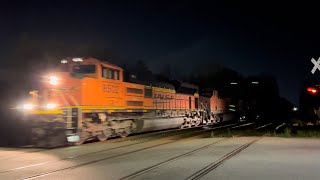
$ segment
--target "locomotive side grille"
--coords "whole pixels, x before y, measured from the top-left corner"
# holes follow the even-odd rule
[[[127,93],[139,94],[143,94],[143,90],[142,89],[132,88],[127,88]]]
[[[127,106],[143,106],[143,102],[141,101],[127,101]]]

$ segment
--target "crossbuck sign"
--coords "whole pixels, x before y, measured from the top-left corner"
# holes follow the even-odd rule
[[[318,68],[319,71],[320,69],[320,56],[319,59],[317,61],[313,58],[312,57],[311,61],[314,65],[313,70],[312,68],[311,73],[314,74]]]

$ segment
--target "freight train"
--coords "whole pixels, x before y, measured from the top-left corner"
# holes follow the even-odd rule
[[[107,62],[92,58],[68,58],[61,61],[61,67],[59,70],[46,75],[41,83],[41,88],[37,91],[30,91],[32,99],[19,107],[24,113],[26,118],[32,122],[32,131],[34,143],[39,146],[55,146],[66,143],[81,144],[88,140],[96,138],[101,141],[116,136],[125,137],[133,133],[137,133],[174,128],[187,128],[213,124],[232,119],[232,114],[228,111],[226,102],[218,96],[218,91],[212,91],[210,95],[200,96],[198,87],[190,84],[177,81],[175,83],[159,82],[132,83],[124,80],[124,70],[120,67]]]

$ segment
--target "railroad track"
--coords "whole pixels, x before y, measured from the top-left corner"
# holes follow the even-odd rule
[[[265,124],[255,128],[255,130],[259,130],[264,129],[272,125],[274,123],[269,123]]]
[[[211,143],[211,144],[203,146],[194,150],[188,152],[156,164],[152,166],[148,167],[136,172],[126,176],[125,176],[119,179],[121,180],[125,180],[132,179],[148,172],[159,167],[172,162],[188,156],[195,153],[208,148],[217,144],[225,141],[232,138],[226,138],[219,141]],[[242,151],[258,140],[259,139],[254,139],[254,140],[244,144],[241,146],[233,150],[225,155],[217,161],[214,162],[205,167],[193,174],[188,177],[187,179],[198,179],[211,171],[216,168],[224,162]]]
[[[218,160],[213,162],[205,167],[201,169],[195,173],[186,178],[186,180],[197,180],[201,178],[212,171],[217,168],[225,162],[238,154],[242,151],[247,148],[254,143],[260,139],[262,138],[257,138],[253,140],[247,143],[246,143],[230,152],[225,155]]]
[[[150,136],[157,135],[155,136],[161,135],[159,136],[164,135],[167,133],[174,133],[186,131],[197,129],[206,128],[217,128],[232,125],[236,124],[234,123],[232,124],[223,124],[219,126],[211,125],[202,125],[194,127],[185,128],[181,129],[177,129],[159,130],[154,132],[150,132],[144,133],[146,132],[136,134],[132,134],[129,136],[124,138],[120,138],[116,137],[112,139],[110,139],[106,141],[99,142],[95,142],[95,144],[100,143],[111,142],[109,143],[116,142],[122,142],[130,140],[135,140],[145,138],[145,136]],[[94,145],[94,143],[89,143],[81,145],[83,146],[88,145],[86,146]]]
[[[255,124],[255,122],[249,122],[251,123],[242,124],[229,128],[232,129],[237,129],[245,127],[251,126]]]
[[[126,180],[133,179],[137,177],[162,166],[173,162],[178,160],[196,153],[203,150],[211,147],[217,144],[228,140],[232,138],[229,137],[209,144],[190,151],[180,155],[171,158],[151,166],[140,170],[125,176],[119,179],[120,180]],[[191,175],[187,178],[185,179],[190,180],[199,179],[216,168],[229,159],[238,154],[243,150],[247,148],[254,143],[260,139],[261,138],[257,138],[253,140],[248,142],[233,150],[226,154],[222,157],[216,161],[212,163]]]
[[[278,131],[282,129],[280,128],[285,128],[286,124],[287,123],[283,123],[274,128],[274,131]]]
[[[125,145],[123,145],[111,148],[107,148],[97,151],[87,153],[79,155],[74,156],[70,156],[63,158],[55,160],[43,162],[29,165],[16,168],[10,169],[6,171],[1,171],[0,173],[5,173],[14,171],[29,168],[31,167],[43,165],[60,161],[76,159],[81,157],[90,155],[103,152],[109,151],[122,148],[127,147],[144,143],[151,141],[153,140],[148,140],[146,141],[137,142]],[[162,138],[166,138],[168,137],[164,137]],[[177,135],[172,135],[175,136]],[[168,136],[171,137],[173,136]],[[143,138],[138,138],[141,139]],[[59,150],[61,150],[60,148]],[[81,149],[81,146],[80,147]]]
[[[207,125],[202,125],[202,126],[186,128],[182,129],[171,129],[162,131],[158,131],[149,133],[142,133],[123,138],[116,138],[105,141],[84,144],[80,146],[62,147],[57,148],[41,149],[29,149],[33,147],[23,148],[22,149],[23,150],[27,150],[22,152],[18,152],[15,154],[10,156],[4,155],[0,155],[0,160],[7,160],[12,159],[19,158],[22,156],[28,155],[32,153],[35,153],[47,151],[54,151],[69,148],[73,149],[74,147],[79,149],[97,145],[101,144],[110,143],[120,142],[131,141],[136,141],[141,139],[150,138],[157,138],[163,136],[170,136],[179,133],[187,131],[190,131],[198,129],[205,127],[207,127]],[[7,150],[4,151],[8,151],[22,150],[18,148],[17,148],[11,148]],[[1,158],[2,157],[6,157],[8,158]]]
[[[263,131],[271,133],[275,133],[276,132],[281,131],[288,126],[287,125],[286,123],[266,123],[262,125],[259,125],[261,126],[255,128],[255,130],[259,131]]]
[[[188,152],[174,157],[156,164],[152,166],[145,168],[139,171],[133,173],[129,175],[125,176],[119,179],[121,180],[125,180],[132,179],[136,177],[146,173],[152,170],[164,165],[180,159],[195,153],[208,148],[214,145],[223,141],[225,141],[230,138],[226,138],[219,141],[217,141],[201,147]]]
[[[187,132],[182,134],[178,134],[173,136],[161,138],[162,142],[163,143],[160,143],[143,148],[139,148],[133,151],[122,153],[112,156],[108,157],[100,158],[75,165],[46,172],[42,173],[41,173],[24,178],[26,179],[32,179],[49,175],[70,169],[74,169],[80,167],[106,160],[127,155],[133,153],[156,147],[167,144],[179,141],[180,140],[185,139],[184,136],[189,135],[192,137],[203,135],[204,132],[210,131],[216,129],[220,129],[225,128],[236,125],[237,124],[231,124],[229,125],[221,126],[208,129],[204,129],[197,131]],[[115,149],[117,149],[134,145],[144,143],[146,142],[137,142],[139,143],[135,143],[123,146],[112,148],[102,150],[85,154],[83,154],[76,156],[69,157],[52,161],[50,161],[29,165],[20,167],[1,172],[0,171],[1,174],[13,172],[20,170],[29,168],[37,166],[40,166],[55,162],[68,160],[80,158],[84,156],[88,156],[93,154],[97,154],[103,152]],[[168,139],[167,142],[163,142],[163,139]],[[178,135],[178,138],[173,138]]]

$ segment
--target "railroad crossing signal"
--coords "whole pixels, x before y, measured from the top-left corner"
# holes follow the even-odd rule
[[[313,70],[312,68],[311,73],[314,74],[318,68],[319,71],[320,69],[320,56],[319,59],[317,61],[313,58],[312,57],[311,61],[314,65]]]

